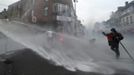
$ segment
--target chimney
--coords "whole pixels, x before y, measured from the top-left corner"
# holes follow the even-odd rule
[[[125,3],[125,7],[126,6],[129,4],[127,0]]]

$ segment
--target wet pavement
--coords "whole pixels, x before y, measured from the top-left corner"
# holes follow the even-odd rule
[[[49,41],[47,35],[45,32],[43,33],[37,30],[29,28],[27,26],[9,22],[7,23],[3,22],[5,23],[0,23],[0,27],[1,31],[2,32],[8,37],[13,40],[23,45],[27,48],[30,48],[27,50],[28,49],[21,50],[23,51],[18,50],[12,53],[12,51],[5,55],[3,56],[10,58],[14,63],[14,75],[46,75],[44,74],[51,75],[55,74],[58,75],[66,75],[70,74],[75,75],[90,75],[88,74],[95,75],[101,75],[101,73],[107,75],[119,75],[123,73],[125,75],[132,75],[133,69],[134,69],[134,65],[130,58],[123,52],[122,57],[123,59],[124,57],[128,60],[116,60],[113,53],[112,55],[109,49],[105,43],[108,43],[104,40],[106,39],[96,39],[100,41],[97,41],[93,44],[86,40],[84,40],[60,33],[54,33],[56,34],[53,39],[53,42],[51,38]]]

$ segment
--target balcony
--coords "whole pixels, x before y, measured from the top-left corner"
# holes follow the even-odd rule
[[[57,14],[56,19],[57,21],[61,21],[70,22],[74,22],[76,20],[74,18],[70,17],[62,16],[58,16]]]
[[[53,11],[55,17],[56,15],[56,20],[59,21],[64,21],[69,22],[74,21],[74,16],[73,18],[74,15],[72,10],[68,5],[59,3],[55,3],[53,7],[55,9]]]

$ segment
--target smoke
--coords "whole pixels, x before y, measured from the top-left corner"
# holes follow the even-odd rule
[[[40,32],[37,33],[36,29],[32,27],[17,23],[5,23],[1,24],[0,25],[0,30],[7,36],[17,42],[31,49],[46,59],[51,60],[57,65],[63,66],[67,69],[73,71],[79,70],[87,72],[94,72],[108,74],[112,74],[114,73],[116,69],[123,69],[133,71],[133,65],[131,61],[127,55],[123,50],[124,49],[120,48],[121,52],[121,58],[127,58],[125,59],[117,60],[114,58],[115,56],[114,52],[110,50],[109,46],[108,46],[106,38],[104,36],[96,34],[94,35],[95,39],[89,40],[81,38],[77,38],[69,35],[60,33],[56,33],[54,32],[53,38],[51,38],[47,37],[47,33],[43,32],[44,33]],[[125,38],[122,42],[126,44],[125,46],[132,49],[128,49],[130,50],[132,55],[133,55],[133,46],[132,47],[133,42],[132,38],[128,40],[129,36],[126,41],[126,39]],[[61,39],[62,37],[62,41]]]

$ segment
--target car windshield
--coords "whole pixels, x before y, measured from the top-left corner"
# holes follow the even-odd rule
[[[90,75],[133,75],[134,73],[134,42],[133,37],[134,39],[134,0],[74,0],[0,0],[0,74],[7,75],[46,75],[44,74],[53,75],[53,74],[60,75],[81,75],[85,74]]]

